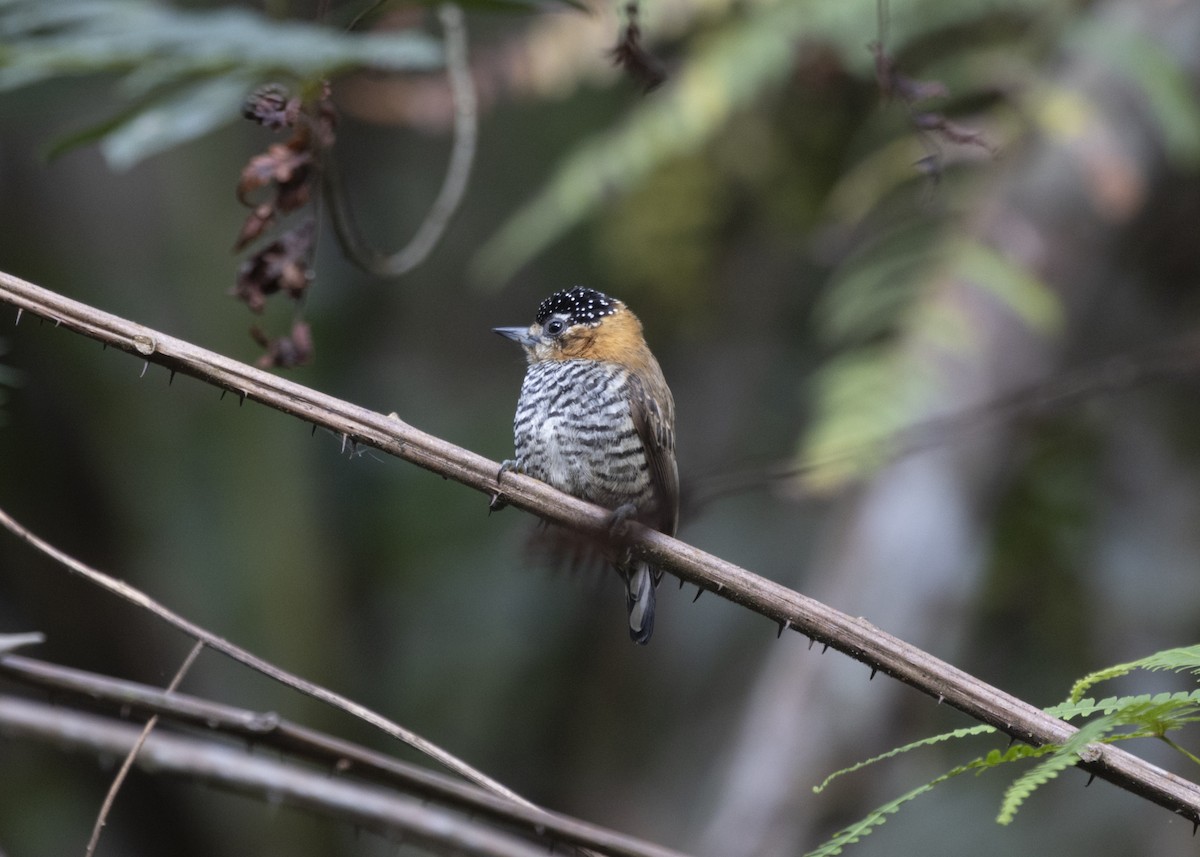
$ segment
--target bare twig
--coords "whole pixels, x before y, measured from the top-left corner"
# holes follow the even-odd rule
[[[805,478],[824,469],[864,461],[872,462],[871,473],[899,460],[944,445],[997,422],[1036,417],[1102,395],[1123,392],[1157,381],[1190,378],[1200,367],[1200,342],[1190,334],[1151,346],[1138,353],[1114,355],[989,400],[974,407],[923,420],[880,437],[859,442],[820,458],[798,463],[793,459],[742,470],[719,473],[697,480],[698,488],[684,498],[693,514],[714,501],[748,491],[787,483],[791,492],[802,495],[810,489],[804,484]]]
[[[502,494],[507,503],[561,525],[602,538],[608,531],[611,513],[521,474],[507,473],[498,484],[499,464],[421,431],[405,423],[318,392],[46,290],[0,272],[0,299],[65,327],[320,426],[356,442],[379,449],[492,496]],[[837,650],[1015,738],[1033,745],[1064,742],[1077,732],[1076,728],[878,629],[865,619],[852,617],[683,542],[639,525],[631,525],[629,547],[636,556],[651,560],[653,565]],[[1115,747],[1089,744],[1081,768],[1200,823],[1200,787]]]
[[[43,643],[45,639],[44,635],[38,632],[28,632],[30,633],[10,634],[0,634],[0,657],[19,648]]]
[[[138,755],[138,764],[154,772],[188,777],[196,781],[342,819],[384,836],[398,835],[442,853],[460,853],[490,857],[547,857],[545,847],[478,823],[443,808],[425,805],[376,787],[330,777],[324,772],[312,771],[210,741],[164,734],[160,731],[148,736]],[[52,742],[56,746],[106,755],[127,754],[135,745],[140,734],[137,727],[24,699],[0,695],[0,718],[6,735]]]
[[[439,17],[443,30],[447,76],[454,109],[453,144],[443,183],[425,218],[407,245],[391,255],[385,255],[367,244],[352,217],[336,167],[330,153],[325,153],[323,167],[332,222],[340,244],[351,261],[378,277],[398,277],[410,271],[422,263],[437,244],[462,200],[472,169],[478,137],[477,98],[469,62],[466,26],[461,8],[452,2],[439,6]]]
[[[95,585],[122,598],[156,616],[199,642],[287,686],[342,710],[369,723],[384,732],[425,754],[450,770],[507,799],[527,805],[532,804],[512,791],[426,739],[373,711],[341,695],[288,672],[262,659],[175,613],[132,586],[88,566],[41,539],[0,510],[0,525],[35,548]]]
[[[123,711],[153,715],[181,724],[208,729],[316,762],[343,775],[352,775],[478,816],[515,825],[556,842],[594,849],[612,857],[683,857],[676,852],[564,815],[517,804],[468,784],[283,719],[273,712],[250,711],[183,694],[165,692],[161,689],[15,655],[0,656],[0,675],[23,684],[48,689],[58,698],[68,694],[117,706]]]
[[[86,857],[93,857],[101,834],[119,791],[147,738],[158,723],[159,718],[156,713],[148,719],[123,761],[106,795],[95,823],[85,851]],[[168,695],[175,691],[203,649],[204,644],[198,641],[194,645],[173,677],[167,688]]]

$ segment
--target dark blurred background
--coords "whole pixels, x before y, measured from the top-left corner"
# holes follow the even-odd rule
[[[640,23],[671,78],[648,95],[607,59],[621,24],[617,9],[467,10],[481,96],[479,151],[463,208],[426,264],[396,282],[369,278],[344,260],[327,224],[321,227],[315,283],[302,311],[315,336],[315,360],[287,377],[384,413],[500,461],[512,453],[511,423],[524,359],[490,327],[528,323],[541,297],[578,282],[624,298],[641,317],[674,391],[686,505],[681,538],[883,628],[1034,704],[1053,705],[1085,672],[1195,641],[1200,612],[1196,383],[1190,353],[1200,261],[1200,10],[1185,2],[891,3],[882,24],[870,2],[646,3]],[[534,520],[514,510],[488,516],[487,498],[376,452],[349,455],[332,435],[160,369],[10,310],[4,313],[0,505],[38,534],[253,652],[388,715],[542,805],[708,857],[802,854],[871,808],[1004,741],[935,747],[849,778],[818,797],[810,789],[839,766],[969,720],[838,654],[826,654],[741,608],[666,579],[652,645],[629,644],[617,579],[544,568],[524,551]],[[230,249],[246,212],[233,193],[243,164],[277,137],[249,123],[234,124],[118,172],[90,145],[46,161],[53,141],[122,109],[114,75],[62,77],[0,94],[0,270],[249,363],[260,355],[249,325],[286,329],[293,309],[278,297],[261,320],[229,296],[239,259]],[[1192,854],[1191,825],[1148,803],[1070,770],[1037,794],[1008,828],[993,823],[1009,770],[957,780],[906,808],[856,854]],[[338,157],[362,229],[376,244],[396,248],[413,232],[437,191],[449,149],[445,93],[436,77],[397,81],[369,74],[337,79]],[[59,663],[164,686],[190,642],[6,536],[0,538],[0,632],[44,631],[48,642],[29,653]],[[135,772],[111,815],[100,854],[397,854],[405,848],[310,816]],[[0,851],[15,856],[81,852],[113,768],[45,746],[0,740]],[[182,686],[187,692],[283,716],[404,755],[373,730],[206,652]],[[941,84],[946,94],[920,105],[885,99],[867,43],[884,38],[883,71]],[[365,3],[320,10],[278,2],[268,12],[345,22]],[[1137,676],[1105,692],[1189,687],[1185,677]],[[1145,741],[1131,748],[1193,779],[1187,761]],[[433,14],[409,9],[404,20],[438,33]]]

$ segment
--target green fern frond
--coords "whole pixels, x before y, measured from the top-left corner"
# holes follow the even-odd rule
[[[1096,742],[1108,743],[1133,737],[1165,737],[1168,732],[1176,730],[1189,723],[1200,722],[1200,707],[1194,694],[1165,693],[1139,698],[1128,698],[1110,706],[1110,712],[1085,724],[1066,743],[1040,748],[1053,753],[1050,757],[1016,780],[1005,793],[997,823],[1010,824],[1023,801],[1041,785],[1055,778],[1062,771],[1077,764],[1086,745]],[[1123,726],[1135,726],[1136,732],[1115,737],[1112,733]],[[1195,756],[1172,742],[1167,742],[1194,761]]]
[[[904,805],[948,780],[971,771],[979,773],[1006,763],[1047,754],[1052,748],[1015,744],[1002,751],[996,749],[963,765],[958,766],[873,810],[861,819],[845,828],[805,857],[828,857],[840,854],[845,847],[855,843],[881,826]],[[978,726],[939,735],[916,744],[930,743],[971,734],[982,734],[993,727]],[[894,750],[893,755],[911,747]]]
[[[472,262],[472,276],[483,285],[496,286],[617,194],[626,193],[662,163],[699,149],[753,102],[782,83],[793,70],[798,42],[829,45],[843,66],[865,77],[873,72],[870,53],[863,48],[877,33],[875,4],[820,0],[813,2],[787,2],[751,5],[743,15],[729,17],[725,25],[706,33],[670,81],[629,114],[624,126],[589,139],[568,156],[545,186],[488,241]],[[948,3],[931,0],[895,0],[891,5],[891,47],[940,27],[960,24],[995,13],[997,4],[973,0]],[[1003,7],[1014,15],[1037,15],[1040,7],[1029,0],[1006,0]],[[911,174],[910,159],[904,162]]]
[[[1001,300],[1031,328],[1046,334],[1061,325],[1061,308],[1051,290],[1030,272],[995,249],[966,239],[950,237],[931,243],[923,238],[914,244],[913,256],[904,259],[904,276],[869,265],[853,264],[854,270],[835,279],[825,303],[839,304],[847,301],[846,285],[864,291],[863,275],[874,277],[874,289],[890,296],[891,323],[898,335],[828,360],[815,379],[815,417],[798,453],[806,487],[819,491],[832,490],[868,474],[919,437],[945,389],[946,376],[957,357],[971,355],[980,338],[976,320],[945,285],[950,282]]]
[[[1078,701],[1088,689],[1097,683],[1126,675],[1136,670],[1161,671],[1189,671],[1195,674],[1200,674],[1200,644],[1158,652],[1138,660],[1109,667],[1092,673],[1080,679],[1073,685],[1067,701]]]
[[[1117,726],[1136,726],[1138,736],[1163,738],[1172,731],[1176,731],[1191,723],[1200,721],[1200,707],[1195,704],[1181,704],[1173,700],[1165,703],[1148,702],[1144,704],[1125,707],[1109,715]]]
[[[950,740],[995,732],[995,728],[986,724],[980,724],[970,727],[966,727],[921,739],[859,762],[830,774],[823,782],[813,788],[814,793],[821,793],[833,780],[871,765],[916,749]]]
[[[471,266],[477,280],[491,286],[505,282],[518,268],[584,218],[614,193],[627,192],[659,164],[697,149],[742,106],[766,85],[783,77],[791,66],[795,33],[802,23],[809,4],[782,3],[760,8],[757,14],[733,23],[714,35],[660,93],[632,112],[624,126],[587,141],[565,160],[544,190],[522,208],[481,250]]]
[[[996,749],[963,764],[875,809],[860,820],[847,827],[805,857],[825,857],[842,853],[843,849],[873,832],[907,803],[949,779],[970,771],[977,774],[1017,761],[1042,757],[1042,761],[1013,781],[1003,796],[996,822],[1005,826],[1013,821],[1021,806],[1036,790],[1079,762],[1085,747],[1092,743],[1108,743],[1142,737],[1157,737],[1199,765],[1200,758],[1171,740],[1167,734],[1200,720],[1200,689],[1084,700],[1075,690],[1139,669],[1200,671],[1200,647],[1186,647],[1157,653],[1139,660],[1094,673],[1077,683],[1069,700],[1044,710],[1062,720],[1090,718],[1065,744],[1036,747],[1017,742],[1002,750]],[[925,746],[995,731],[994,727],[982,724],[946,732],[911,742],[832,773],[813,792],[825,790],[833,780],[879,762]],[[1116,732],[1130,726],[1132,731]]]
[[[1078,760],[1077,756],[1060,753],[1056,753],[1015,780],[1006,791],[1002,801],[1001,808],[996,820],[998,824],[1005,825],[1011,823],[1020,806],[1030,794],[1043,784],[1056,777],[1062,770],[1074,766]]]
[[[1085,725],[1062,746],[1038,748],[1052,753],[1049,757],[1013,782],[1005,793],[996,823],[1007,825],[1012,821],[1021,805],[1037,788],[1055,778],[1061,771],[1073,766],[1079,761],[1079,754],[1087,744],[1099,740],[1116,726],[1106,717]]]
[[[878,827],[882,825],[904,805],[932,789],[938,784],[963,771],[955,768],[955,770],[920,786],[873,810],[861,819],[840,831],[816,849],[807,853],[804,857],[831,857],[842,853],[844,848],[857,842],[874,831]]]
[[[1145,704],[1183,706],[1193,704],[1200,704],[1200,689],[1193,691],[1164,692],[1156,694],[1143,694],[1120,697],[1107,697],[1100,700],[1088,699],[1070,700],[1044,709],[1046,713],[1063,720],[1069,720],[1081,716],[1085,717],[1097,714],[1110,714],[1123,709]]]

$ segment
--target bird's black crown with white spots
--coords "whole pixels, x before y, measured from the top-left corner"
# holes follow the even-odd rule
[[[536,318],[536,323],[543,324],[551,315],[560,314],[566,316],[570,324],[594,324],[606,316],[613,315],[620,307],[620,302],[594,289],[577,286],[570,289],[558,291],[542,301],[539,305]]]

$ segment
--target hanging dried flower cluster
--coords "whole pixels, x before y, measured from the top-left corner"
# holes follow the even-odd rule
[[[291,136],[283,143],[272,143],[265,151],[252,157],[243,168],[237,187],[238,200],[251,209],[237,237],[234,250],[240,252],[257,241],[282,219],[314,206],[319,194],[321,157],[335,142],[335,115],[326,84],[311,101],[294,96],[280,84],[269,84],[255,91],[244,104],[243,116],[273,131],[291,130]],[[310,211],[252,254],[240,264],[233,293],[255,313],[262,313],[271,294],[285,293],[300,305],[312,280],[312,261],[316,240],[316,218]],[[288,368],[310,362],[313,352],[310,328],[299,318],[299,308],[290,332],[274,339],[256,325],[250,334],[266,350],[258,365]]]

